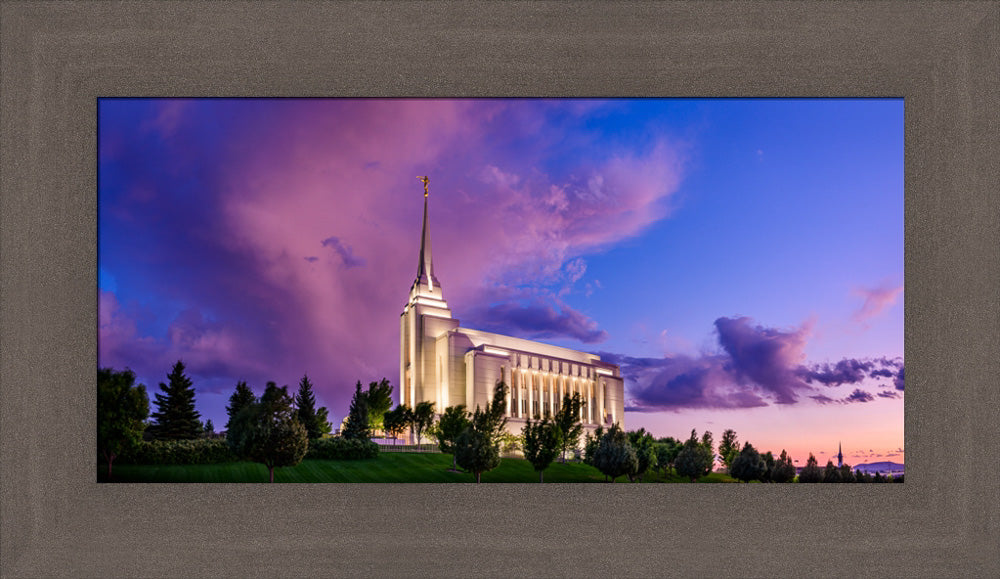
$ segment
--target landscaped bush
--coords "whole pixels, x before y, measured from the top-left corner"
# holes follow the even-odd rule
[[[351,460],[377,458],[379,451],[378,445],[370,440],[348,439],[340,437],[314,439],[309,441],[309,447],[305,458],[310,459],[343,460]]]
[[[225,439],[193,439],[169,441],[160,440],[144,441],[119,457],[115,463],[130,464],[161,465],[174,464],[178,465],[189,464],[214,464],[238,461],[238,457],[231,451]]]

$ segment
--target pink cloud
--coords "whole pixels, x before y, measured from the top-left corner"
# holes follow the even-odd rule
[[[896,302],[899,296],[903,291],[903,286],[892,287],[885,285],[874,288],[856,288],[853,293],[863,298],[863,303],[853,315],[853,320],[858,323],[863,323],[877,316],[890,307]]]
[[[244,101],[161,108],[149,126],[161,131],[168,152],[155,167],[157,179],[137,173],[134,183],[156,183],[156,191],[115,210],[117,219],[143,214],[152,233],[145,254],[165,265],[152,273],[181,306],[165,335],[140,337],[121,310],[102,300],[101,312],[115,318],[101,331],[102,364],[124,365],[144,347],[161,376],[178,356],[206,377],[261,375],[285,384],[309,372],[326,404],[345,405],[354,380],[397,379],[398,316],[416,272],[423,198],[416,175],[430,175],[430,222],[436,272],[456,316],[468,325],[468,315],[490,311],[479,306],[539,309],[551,323],[543,327],[510,326],[510,332],[596,341],[602,333],[592,320],[562,303],[544,284],[580,281],[587,269],[581,256],[640,233],[669,212],[669,198],[680,182],[683,159],[676,146],[662,139],[638,155],[606,150],[571,167],[550,167],[551,148],[558,140],[558,130],[544,131],[552,106],[518,101],[366,100],[290,101],[279,106]],[[169,211],[142,213],[149,204],[169,207]],[[595,104],[570,114],[592,114]],[[184,221],[191,215],[202,216],[198,222]]]

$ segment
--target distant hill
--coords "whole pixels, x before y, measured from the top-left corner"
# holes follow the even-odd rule
[[[859,470],[868,474],[873,474],[880,471],[883,475],[890,474],[902,473],[906,470],[904,464],[887,461],[870,463],[857,465],[852,468],[855,470]]]

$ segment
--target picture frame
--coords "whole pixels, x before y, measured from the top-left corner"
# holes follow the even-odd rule
[[[467,3],[119,4],[70,2],[57,4],[2,4],[2,276],[0,469],[0,572],[5,576],[413,576],[720,575],[734,569],[760,576],[813,575],[995,576],[1000,571],[997,492],[982,470],[995,456],[997,392],[1000,255],[996,185],[999,8],[996,4],[881,3],[578,3]],[[569,96],[802,97],[904,97],[906,109],[906,349],[908,388],[905,399],[906,483],[899,485],[321,485],[186,484],[100,485],[94,481],[96,325],[96,98],[108,96]]]

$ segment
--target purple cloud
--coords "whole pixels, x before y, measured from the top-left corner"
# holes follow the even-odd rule
[[[847,403],[851,403],[858,402],[864,403],[869,402],[874,400],[874,396],[867,392],[863,391],[859,389],[855,389],[851,394],[846,397],[843,401]]]
[[[806,326],[790,333],[759,326],[750,326],[750,318],[722,318],[715,320],[719,343],[730,357],[733,374],[742,383],[753,383],[773,395],[778,404],[789,404],[797,401],[796,391],[809,388],[796,374],[795,367],[804,357],[803,351],[809,331]]]
[[[527,305],[516,302],[507,302],[472,311],[469,317],[470,324],[487,331],[533,339],[572,338],[585,343],[597,343],[607,339],[607,332],[598,328],[597,323],[579,312],[563,304],[559,312],[551,305],[543,303],[539,300],[534,300]]]
[[[350,246],[343,243],[336,237],[332,236],[323,240],[321,243],[322,246],[331,248],[341,257],[342,265],[346,268],[365,266],[365,260],[354,255],[352,248]]]
[[[809,331],[808,324],[793,330],[781,330],[754,325],[747,317],[731,318],[722,317],[716,320],[715,325],[720,352],[696,357],[672,356],[661,358],[637,358],[601,352],[602,358],[620,366],[629,388],[628,409],[632,411],[651,411],[685,408],[749,408],[771,404],[795,404],[803,395],[820,404],[866,402],[875,399],[872,395],[859,389],[842,399],[814,393],[813,382],[831,386],[859,383],[872,377],[871,372],[885,368],[902,368],[902,360],[881,358],[866,360],[845,359],[833,365],[803,365],[804,350]]]
[[[899,391],[889,391],[882,391],[878,392],[877,396],[884,398],[896,399],[901,398]]]

